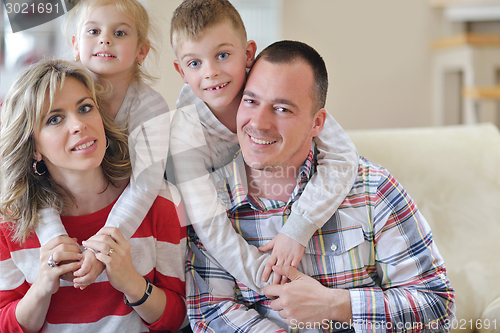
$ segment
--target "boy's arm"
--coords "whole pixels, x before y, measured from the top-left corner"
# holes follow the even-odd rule
[[[190,235],[188,246],[186,282],[188,317],[194,332],[227,332],[231,331],[246,332],[278,332],[283,333],[287,332],[268,319],[261,316],[255,309],[251,308],[249,304],[265,299],[263,295],[258,295],[251,291],[240,292],[241,285],[236,283],[233,277],[213,259],[198,240]]]
[[[217,191],[205,166],[213,163],[209,159],[214,155],[208,148],[200,121],[195,106],[191,105],[177,110],[172,122],[171,137],[171,150],[177,182],[190,221],[207,250],[229,273],[253,290],[261,293],[265,283],[260,280],[268,254],[262,253],[254,246],[250,245],[234,230],[226,212],[226,209],[218,197]]]
[[[358,153],[350,138],[331,115],[328,112],[324,128],[315,139],[319,151],[317,171],[309,181],[298,201],[293,204],[291,214],[280,232],[306,246],[315,231],[322,227],[335,212],[353,186],[358,167]]]

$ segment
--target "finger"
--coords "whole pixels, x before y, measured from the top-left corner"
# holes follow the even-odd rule
[[[64,264],[68,262],[76,262],[81,260],[82,258],[82,254],[78,252],[62,251],[55,251],[54,253],[48,256],[46,260],[48,265],[48,262],[51,255],[53,260],[56,264],[57,265]]]
[[[286,276],[281,276],[281,280],[280,284],[282,285],[287,283],[289,280]]]
[[[280,296],[281,290],[281,286],[276,284],[270,284],[265,287],[263,291],[265,296],[271,299],[273,299]]]
[[[291,266],[274,266],[273,269],[274,273],[277,274],[285,276],[292,281],[295,281],[305,275],[299,271],[295,268]]]
[[[109,253],[112,248],[116,248],[116,243],[110,238],[106,236],[93,236],[87,241],[83,241],[82,244],[86,247],[94,250],[105,254]]]
[[[272,249],[273,249],[275,241],[274,237],[273,239],[264,245],[259,247],[258,250],[262,252],[266,252]]]
[[[272,255],[271,255],[268,259],[264,268],[264,270],[262,276],[262,281],[266,282],[267,281],[269,280],[270,274],[271,274],[273,265],[275,265],[276,261],[276,257]]]
[[[280,282],[282,278],[282,276],[278,274],[275,271],[273,275],[273,279],[272,283],[275,284],[280,284]]]
[[[105,235],[109,236],[112,240],[118,244],[125,240],[124,236],[123,235],[120,231],[119,229],[112,227],[103,227],[103,228],[99,230],[96,234],[97,235]]]

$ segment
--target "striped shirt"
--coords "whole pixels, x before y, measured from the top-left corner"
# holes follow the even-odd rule
[[[130,182],[110,214],[106,226],[117,227],[128,240],[138,228],[158,194],[163,180],[169,145],[170,115],[167,103],[160,94],[141,81],[137,80],[130,84],[123,102],[115,118],[115,124],[119,126],[126,126],[129,133],[129,138],[128,142],[133,174]],[[54,237],[67,234],[61,222],[58,211],[51,208],[44,208],[39,213],[42,222],[35,231],[42,245]]]
[[[100,332],[104,333],[115,332],[127,332],[174,331],[180,327],[185,317],[185,277],[184,272],[186,241],[186,228],[181,226],[177,217],[175,204],[160,195],[154,202],[149,212],[140,226],[129,241],[134,268],[143,276],[148,276],[153,284],[164,291],[167,297],[167,303],[164,313],[160,319],[151,325],[147,325],[133,309],[125,305],[122,293],[113,288],[109,281],[105,271],[93,283],[83,290],[73,288],[72,282],[62,280],[59,290],[53,295],[42,332]],[[3,227],[0,230],[0,303],[0,332],[18,333],[23,332],[16,319],[15,310],[18,303],[37,278],[40,264],[40,242],[34,234],[21,245],[11,241],[12,232]],[[102,228],[115,202],[100,211],[84,216],[62,217],[63,223],[70,237],[76,237],[80,243],[93,235]]]
[[[383,168],[360,157],[355,183],[336,213],[313,236],[297,269],[317,280],[326,287],[349,289],[353,316],[353,328],[358,332],[417,331],[423,329],[446,330],[446,326],[454,316],[454,293],[447,278],[444,263],[433,241],[431,230],[415,204],[399,183]],[[270,309],[270,302],[264,295],[258,294],[229,274],[206,250],[192,228],[188,228],[189,241],[187,285],[188,315],[194,332],[250,332],[303,332],[334,331],[345,326],[333,324],[312,329],[299,329],[287,326],[277,313]],[[222,187],[228,189],[219,193],[232,203],[228,213],[234,228],[250,245],[262,246],[275,237],[287,220],[292,205],[302,194],[316,168],[316,157],[312,149],[300,172],[296,186],[288,202],[284,202],[247,195],[242,177],[244,170],[241,154],[232,162],[233,174]]]
[[[189,219],[211,254],[233,275],[257,292],[261,292],[267,283],[260,280],[269,255],[261,253],[257,248],[250,246],[230,228],[230,222],[227,218],[225,203],[217,199],[217,193],[212,181],[221,175],[217,170],[231,161],[235,153],[239,149],[237,135],[233,133],[218,120],[205,103],[194,94],[189,85],[185,85],[181,92],[172,122],[170,148],[175,168],[176,185],[181,192]],[[348,136],[332,116],[328,115],[324,128],[316,139],[320,153],[318,157],[320,171],[309,182],[302,197],[291,207],[292,213],[286,225],[280,232],[306,246],[316,229],[321,227],[336,210],[354,182],[358,161],[356,149]],[[319,190],[326,195],[320,197],[316,196]]]

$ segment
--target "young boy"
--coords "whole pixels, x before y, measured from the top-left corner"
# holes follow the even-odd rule
[[[271,282],[269,278],[273,264],[297,266],[312,235],[332,216],[352,186],[358,165],[357,152],[349,137],[332,117],[328,116],[324,129],[315,141],[320,152],[318,170],[297,202],[289,203],[283,218],[283,227],[277,237],[258,249],[247,243],[233,228],[226,214],[226,209],[219,198],[213,182],[233,175],[223,167],[231,161],[239,148],[236,133],[236,114],[241,100],[246,77],[246,71],[252,64],[256,51],[255,41],[247,41],[245,28],[237,10],[226,0],[185,0],[175,10],[171,23],[171,43],[177,58],[173,64],[186,84],[180,94],[171,130],[171,148],[178,185],[183,197],[187,212],[196,233],[209,253],[230,273],[246,286],[261,294],[265,285]],[[274,143],[255,139],[255,143],[263,147]],[[286,282],[275,274],[272,279],[273,283]],[[276,113],[285,112],[277,102]],[[236,229],[249,226],[234,225]],[[265,251],[273,250],[270,256]]]

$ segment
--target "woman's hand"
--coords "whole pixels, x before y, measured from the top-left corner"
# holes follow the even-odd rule
[[[34,284],[41,293],[47,295],[52,295],[59,289],[61,276],[70,274],[80,268],[82,255],[75,239],[73,239],[67,236],[59,236],[52,239],[40,248],[40,258],[39,273],[37,279]],[[50,257],[56,266],[52,267],[49,264]]]
[[[89,240],[81,243],[86,247],[99,251],[95,257],[104,264],[109,281],[112,286],[119,291],[127,295],[136,293],[142,295],[144,294],[145,284],[144,278],[135,270],[132,261],[130,249],[130,245],[118,229],[111,227],[103,227],[96,235],[92,236]]]
[[[17,321],[26,332],[38,332],[43,326],[51,300],[51,296],[58,291],[60,284],[60,276],[76,271],[80,266],[80,260],[82,256],[76,240],[72,239],[67,236],[60,236],[50,240],[50,241],[40,248],[40,261],[39,270],[37,278],[18,304],[15,311]]]

